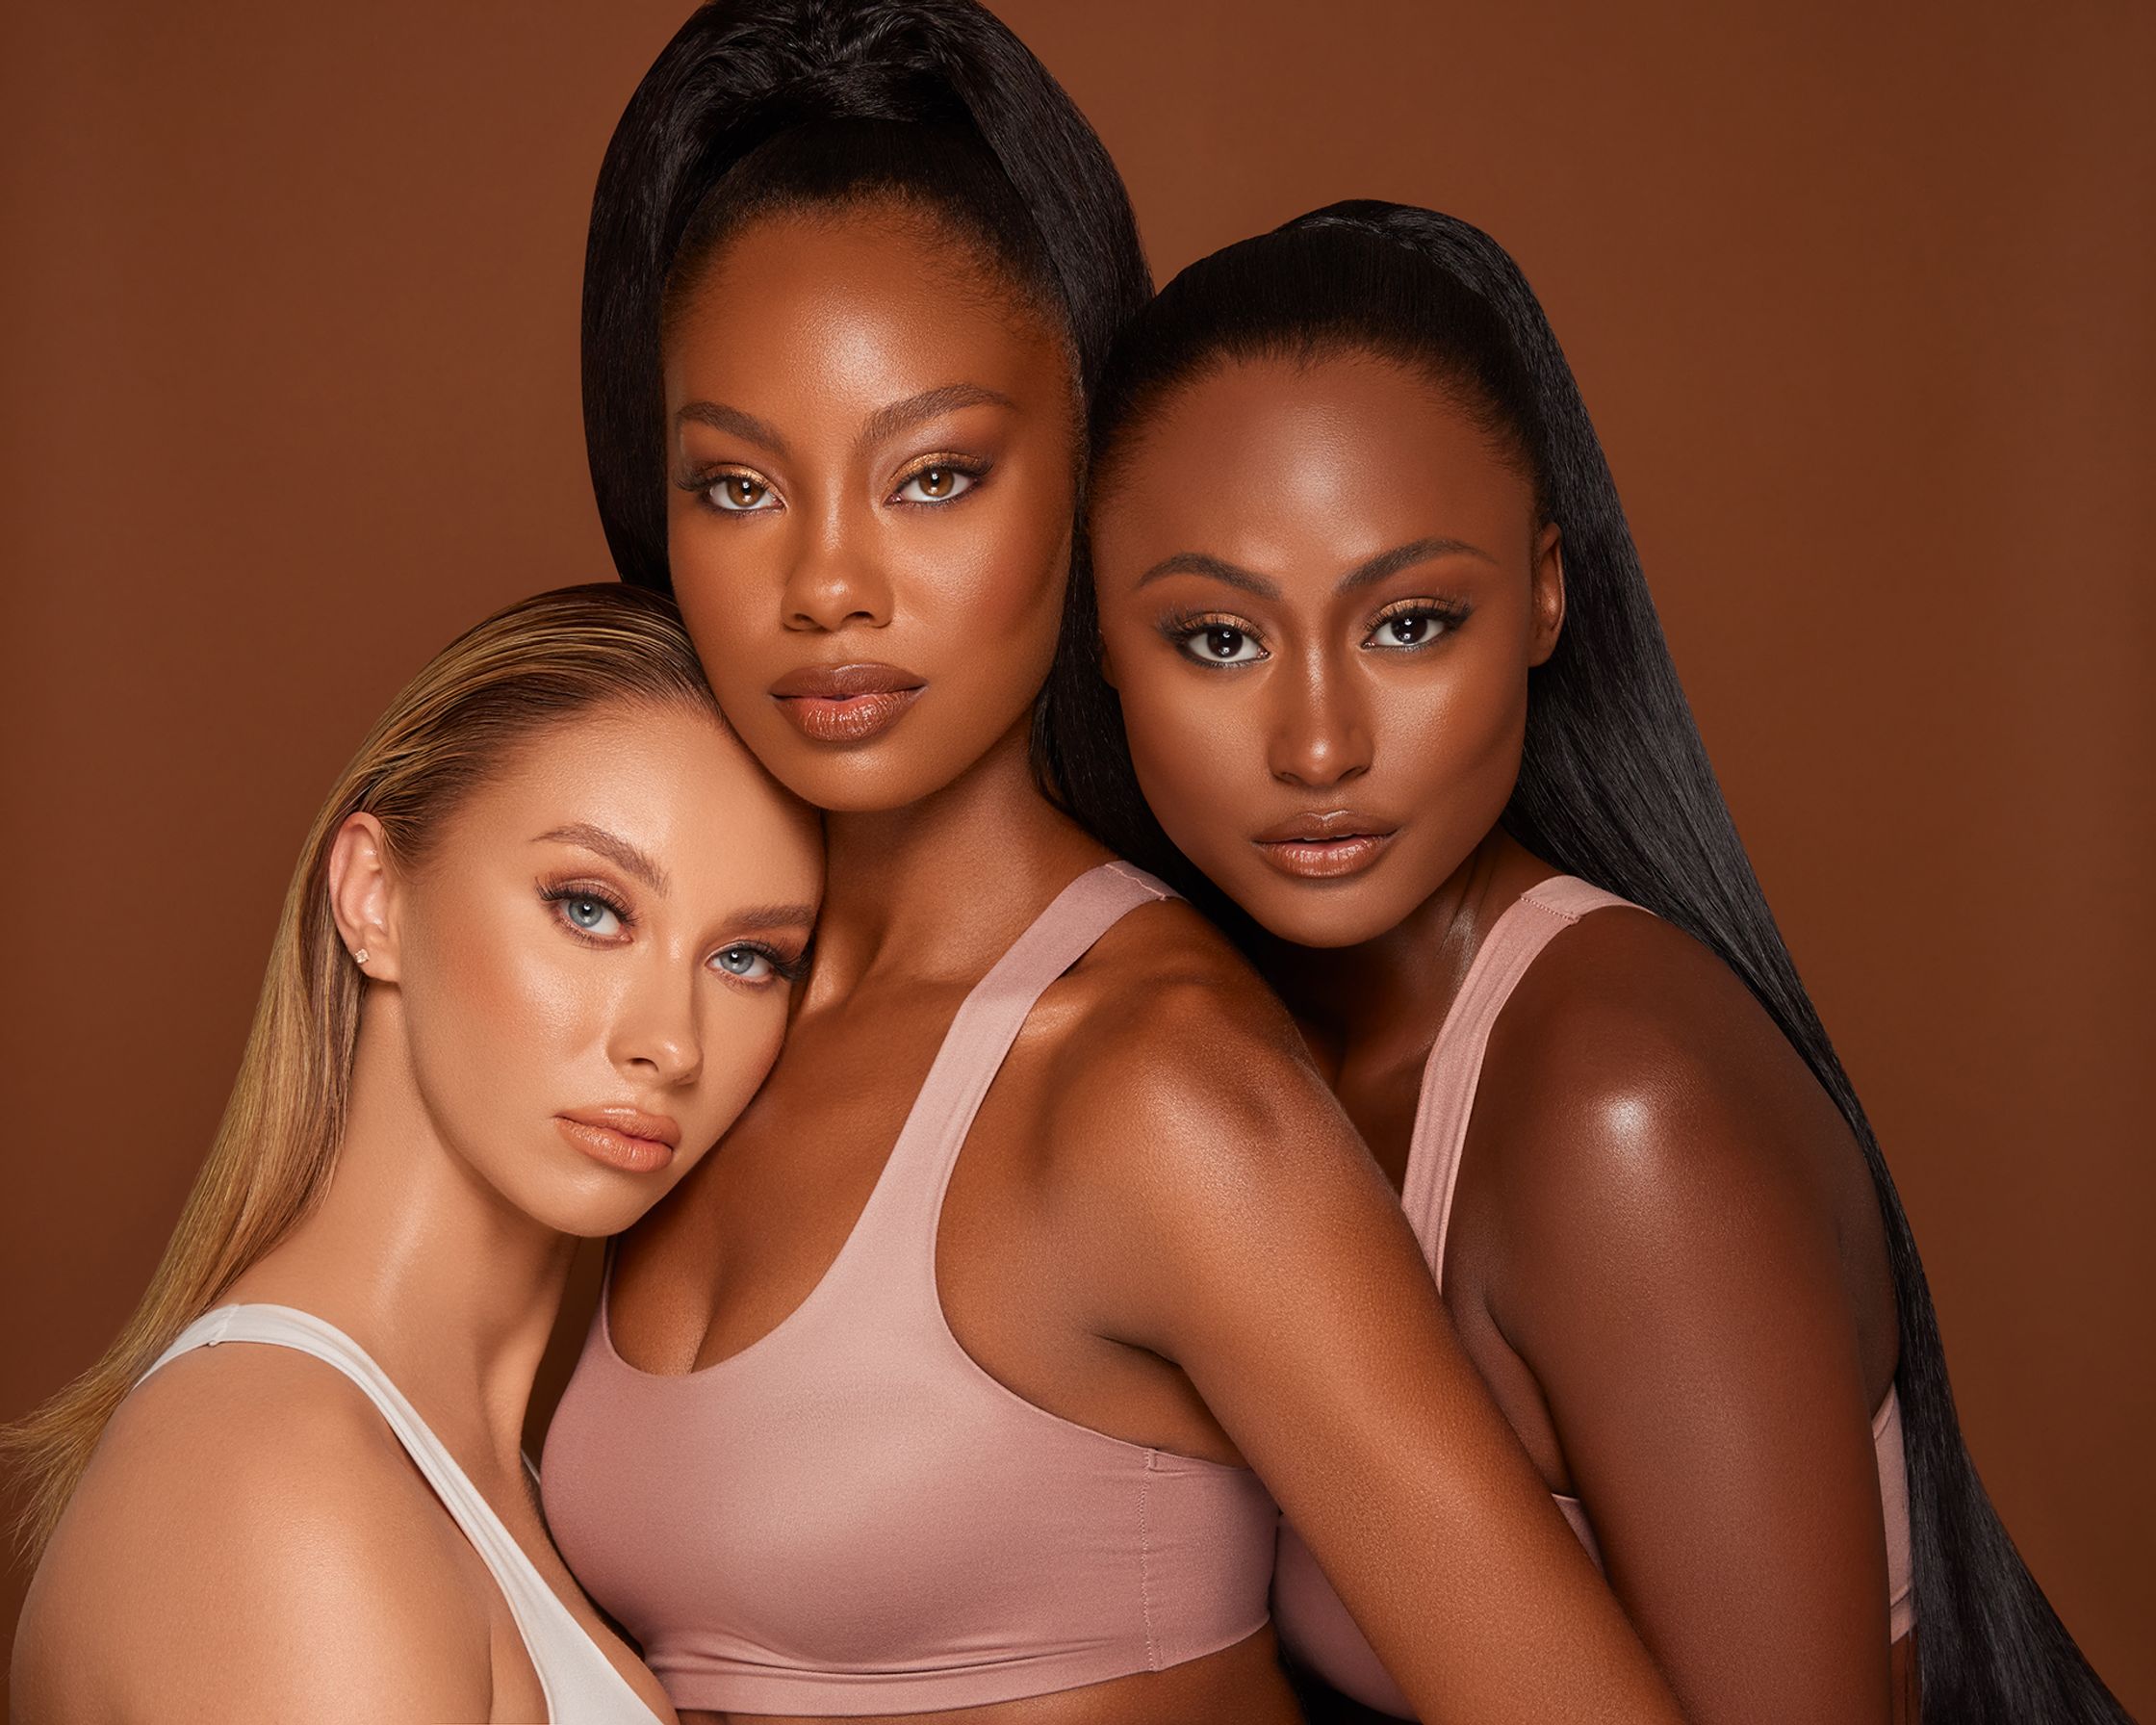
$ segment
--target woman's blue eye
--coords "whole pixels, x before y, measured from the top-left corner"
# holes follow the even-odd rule
[[[778,506],[775,495],[768,484],[749,475],[732,474],[719,476],[706,487],[706,495],[715,508],[725,512],[761,512]]]
[[[563,915],[578,931],[591,934],[610,935],[619,931],[620,918],[614,909],[603,901],[587,895],[566,897],[560,901]]]
[[[1265,657],[1255,640],[1245,631],[1225,625],[1213,625],[1199,628],[1183,638],[1183,649],[1188,656],[1209,664],[1240,664],[1255,662]]]
[[[761,980],[774,973],[771,956],[758,947],[737,944],[722,950],[712,960],[713,965],[731,976],[746,980]]]
[[[948,466],[932,466],[916,472],[899,489],[897,496],[903,502],[935,503],[947,502],[969,491],[976,481],[973,476]]]

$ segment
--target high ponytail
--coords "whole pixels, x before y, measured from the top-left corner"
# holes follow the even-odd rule
[[[1219,359],[1360,348],[1432,373],[1493,419],[1529,475],[1544,513],[1563,533],[1566,622],[1550,660],[1530,673],[1522,770],[1502,825],[1543,861],[1643,906],[1707,944],[1747,985],[1840,1110],[1865,1160],[1885,1223],[1899,1321],[1898,1388],[1908,1466],[1923,1718],[1938,1725],[2123,1725],[2126,1716],[2059,1620],[1991,1507],[1962,1438],[1931,1297],[1907,1218],[1872,1129],[1802,983],[1733,826],[1668,652],[1608,467],[1568,363],[1531,289],[1504,248],[1473,225],[1424,209],[1366,200],[1331,205],[1191,266],[1135,321],[1114,357],[1095,408],[1094,462],[1104,462],[1175,386]],[[1142,802],[1114,693],[1100,682],[1091,635],[1060,649],[1046,705],[1054,713],[1059,783],[1071,809],[1109,842],[1181,885],[1194,875]],[[1076,583],[1091,616],[1091,581],[1083,567]]]
[[[1151,289],[1127,194],[1105,148],[1059,85],[1007,28],[972,0],[714,0],[695,13],[661,52],[630,98],[604,155],[594,198],[585,267],[581,368],[587,450],[602,524],[624,579],[667,589],[661,325],[669,281],[686,238],[710,227],[712,193],[766,147],[787,148],[790,134],[824,133],[780,170],[794,194],[829,184],[833,202],[852,192],[890,193],[954,214],[1021,278],[1036,277],[1064,329],[1086,400],[1118,328],[1145,300]],[[898,141],[916,134],[922,148],[886,147],[895,128]]]

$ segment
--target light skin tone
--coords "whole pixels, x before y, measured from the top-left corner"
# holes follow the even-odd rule
[[[600,1620],[549,1543],[518,1447],[526,1403],[578,1237],[627,1226],[689,1171],[754,1093],[776,1055],[821,884],[815,816],[780,790],[706,709],[639,704],[589,709],[545,728],[447,815],[430,854],[410,869],[392,855],[372,815],[352,815],[336,837],[329,889],[341,938],[369,956],[346,1135],[324,1198],[283,1243],[237,1278],[225,1301],[283,1303],[317,1315],[351,1335],[404,1393],[585,1631],[661,1719],[674,1716],[654,1678]],[[182,1355],[121,1403],[38,1574],[17,1639],[12,1701],[23,1721],[533,1719],[547,1713],[538,1680],[500,1588],[364,1394],[325,1364],[282,1347],[229,1345]]]
[[[1548,945],[1498,1017],[1476,1094],[1442,1267],[1446,1301],[1461,1341],[1552,1490],[1584,1499],[1616,1592],[1696,1721],[1885,1721],[1908,1707],[1908,1647],[1887,1648],[1885,1534],[1869,1424],[1896,1368],[1895,1310],[1877,1202],[1844,1121],[1738,979],[1690,938],[1642,912],[1611,909],[1585,917]],[[1424,1060],[1495,918],[1552,869],[1498,828],[1519,770],[1531,668],[1548,658],[1565,620],[1563,549],[1518,461],[1424,373],[1349,349],[1307,359],[1221,360],[1169,392],[1098,475],[1092,528],[1106,673],[1118,690],[1139,780],[1169,837],[1270,936],[1261,956],[1393,1187],[1403,1181]],[[1279,829],[1322,814],[1332,830],[1298,840]]]
[[[677,593],[728,716],[778,778],[829,814],[830,886],[815,965],[774,1075],[710,1161],[623,1244],[610,1304],[616,1349],[641,1370],[680,1374],[733,1357],[802,1305],[851,1232],[961,1000],[1060,888],[1108,855],[1040,795],[1026,761],[1031,705],[1051,657],[1068,556],[1075,427],[1065,342],[959,243],[919,215],[874,207],[763,219],[732,237],[674,320],[666,359],[671,561]],[[1431,1720],[1675,1718],[1666,1692],[1456,1346],[1397,1206],[1271,995],[1194,912],[1171,902],[1134,911],[1044,994],[988,1093],[951,1180],[937,1234],[937,1294],[957,1340],[991,1377],[1048,1412],[1138,1444],[1255,1467],[1310,1535]],[[1268,1630],[1219,1653],[1155,1672],[963,1712],[970,1725],[1290,1720],[1296,1716]],[[862,664],[895,668],[880,700],[803,711],[800,671]]]

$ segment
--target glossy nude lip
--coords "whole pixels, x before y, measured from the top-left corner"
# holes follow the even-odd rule
[[[1296,879],[1330,880],[1353,876],[1372,866],[1397,835],[1397,826],[1362,811],[1348,810],[1300,814],[1278,823],[1256,836],[1252,841],[1266,861],[1278,871]]]
[[[834,743],[862,742],[883,734],[907,711],[925,686],[925,679],[902,668],[875,661],[834,666],[809,666],[790,672],[772,684],[769,692],[787,718],[811,741]]]
[[[673,1159],[680,1138],[680,1127],[671,1118],[649,1114],[632,1107],[603,1106],[563,1112],[555,1117],[563,1136],[577,1147],[606,1166],[636,1174],[664,1169]]]

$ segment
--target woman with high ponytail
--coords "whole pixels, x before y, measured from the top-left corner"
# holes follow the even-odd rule
[[[2060,1623],[1992,1511],[1961,1437],[1923,1267],[1877,1141],[1801,982],[1733,827],[1666,648],[1607,465],[1556,337],[1512,258],[1469,223],[1419,208],[1361,201],[1326,207],[1190,266],[1125,331],[1095,406],[1091,568],[1051,682],[1047,754],[1071,807],[1095,832],[1216,909],[1295,1009],[1402,1198],[1468,1347],[1695,1719],[2118,1724],[2125,1717]],[[1291,1653],[1369,1708],[1409,1712],[1292,1532],[1284,1536],[1275,1605]]]
[[[1038,61],[970,0],[721,0],[687,21],[630,98],[599,177],[585,283],[586,425],[600,511],[624,578],[675,593],[729,724],[776,777],[827,814],[828,884],[814,964],[779,1066],[743,1119],[671,1202],[618,1242],[587,1345],[548,1434],[542,1480],[551,1529],[593,1598],[629,1632],[687,1719],[933,1716],[1110,1725],[1296,1718],[1267,1618],[1279,1499],[1427,1718],[1464,1721],[1673,1720],[1672,1698],[1460,1352],[1399,1213],[1276,1002],[1209,924],[1057,808],[1034,778],[1036,705],[1059,639],[1085,473],[1084,416],[1116,327],[1144,301],[1146,274],[1125,194],[1097,139]]]
[[[937,200],[961,219],[1003,213],[980,208],[1014,196],[1031,232],[1011,234],[989,221],[977,236],[999,249],[1021,239],[1039,246],[1031,264],[1076,352],[1078,378],[1090,392],[1116,332],[1152,293],[1134,217],[1117,172],[1095,133],[1022,43],[971,0],[799,0],[779,6],[704,5],[682,27],[631,96],[603,161],[588,236],[583,301],[582,372],[587,451],[602,522],[623,579],[664,590],[668,585],[660,311],[691,223],[712,188],[759,146],[787,132],[844,122],[885,122],[903,150],[911,133],[966,140],[960,159],[886,165],[886,189]]]

